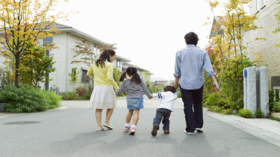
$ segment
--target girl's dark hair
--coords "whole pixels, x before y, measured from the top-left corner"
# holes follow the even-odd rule
[[[111,62],[110,60],[110,56],[113,56],[117,53],[113,50],[110,49],[103,51],[100,56],[99,58],[95,63],[98,68],[100,64],[102,69],[104,66],[105,68],[105,61],[108,60],[106,61]]]
[[[192,32],[189,32],[189,33],[184,36],[186,37],[184,37],[187,43],[187,45],[193,44],[193,45],[197,46],[198,41],[199,39],[196,33]]]
[[[134,75],[133,76],[131,80],[131,82],[138,84],[142,83],[141,82],[141,79],[138,73],[137,74],[137,69],[133,67],[128,67],[126,71],[122,74],[120,78],[120,82],[124,82],[123,81],[126,76],[126,73],[130,76]]]

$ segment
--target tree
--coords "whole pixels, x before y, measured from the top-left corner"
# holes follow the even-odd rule
[[[278,20],[278,24],[280,25],[280,9],[278,6],[278,12],[274,15],[277,20]],[[279,32],[280,32],[280,27],[276,28],[273,32],[275,34]],[[276,47],[280,47],[280,43],[279,42],[276,46]],[[277,4],[280,4],[280,0],[278,0]]]
[[[93,44],[89,42],[84,40],[84,42],[75,42],[78,44],[71,50],[75,52],[75,56],[74,54],[73,58],[77,58],[77,60],[72,61],[71,64],[76,64],[80,63],[85,64],[89,67],[96,61],[97,57],[98,57],[96,53],[94,53],[94,46]],[[93,79],[91,79],[92,81],[92,85],[94,84]]]
[[[20,82],[24,83],[25,84],[29,84],[35,86],[39,85],[38,84],[38,81],[40,80],[43,82],[49,81],[47,74],[55,71],[55,68],[53,68],[50,66],[56,63],[53,60],[53,56],[50,57],[50,58],[45,54],[46,50],[43,48],[35,48],[35,46],[34,45],[34,49],[31,50],[34,52],[32,56],[35,56],[30,58],[30,54],[33,52],[27,51],[25,51],[20,59],[22,66],[19,72],[21,73],[20,78]]]
[[[77,67],[76,67],[72,69],[72,73],[70,73],[68,74],[70,78],[69,81],[69,85],[73,85],[73,91],[75,91],[75,85],[78,83],[80,83],[79,79],[80,75],[79,77],[79,71],[77,74]]]
[[[66,13],[62,12],[51,14],[58,2],[57,0],[0,0],[0,17],[1,27],[0,31],[4,32],[4,39],[0,39],[0,42],[3,48],[7,50],[3,53],[6,54],[9,52],[14,56],[15,70],[15,85],[19,88],[19,83],[20,59],[25,51],[31,51],[30,58],[34,57],[33,55],[32,46],[36,45],[35,48],[40,47],[39,43],[39,39],[43,39],[47,37],[51,37],[54,33],[58,33],[56,26],[55,28],[56,21],[61,19],[68,20],[68,15],[73,12]],[[55,48],[53,44],[46,43],[42,46],[46,49],[50,49]],[[69,0],[65,0],[66,3]]]
[[[100,50],[102,52],[108,49],[116,50],[117,48],[116,49],[116,44],[107,44],[103,45],[98,45],[98,47]]]
[[[213,53],[215,56],[213,59],[218,62],[216,66],[217,66],[221,77],[220,77],[222,85],[222,91],[226,92],[228,96],[231,96],[232,101],[236,101],[243,96],[243,68],[253,64],[246,58],[248,46],[246,48],[243,38],[245,33],[251,30],[261,29],[255,25],[255,21],[259,18],[255,14],[248,16],[243,6],[249,4],[252,0],[228,0],[224,5],[223,11],[225,15],[216,18],[215,23],[212,30],[218,34],[210,40],[216,45],[213,48]],[[219,3],[217,0],[207,0],[209,3],[213,14],[216,7]],[[256,38],[256,40],[266,40],[263,38]],[[205,23],[209,25],[209,22]]]

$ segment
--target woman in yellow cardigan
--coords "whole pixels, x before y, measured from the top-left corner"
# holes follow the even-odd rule
[[[103,131],[105,127],[111,130],[114,128],[109,124],[109,122],[113,112],[114,108],[116,108],[116,96],[114,90],[118,90],[119,88],[113,78],[113,71],[114,67],[112,63],[114,60],[116,55],[115,51],[111,50],[105,50],[100,56],[98,60],[93,64],[90,67],[87,73],[87,77],[88,76],[94,77],[94,89],[91,96],[90,103],[90,108],[96,109],[95,113],[96,119],[98,126],[97,130],[99,131]],[[102,126],[101,123],[102,111],[103,109],[107,109],[105,122]]]

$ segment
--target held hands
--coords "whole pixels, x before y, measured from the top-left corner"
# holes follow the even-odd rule
[[[151,99],[154,97],[152,96],[150,97],[148,98]]]

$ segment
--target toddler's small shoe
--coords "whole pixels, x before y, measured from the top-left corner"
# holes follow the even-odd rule
[[[151,131],[152,136],[156,136],[157,135],[157,131],[159,128],[159,126],[158,125],[154,125],[153,128],[152,133]]]
[[[97,127],[97,131],[104,131],[104,128],[102,127]]]
[[[135,127],[131,127],[128,134],[130,135],[134,135],[136,132],[136,128]]]
[[[104,127],[108,128],[109,130],[113,130],[113,127],[106,123],[104,123],[103,126]]]
[[[170,134],[170,133],[167,129],[166,131],[165,129],[164,134]]]
[[[125,126],[124,129],[125,133],[126,132],[130,130],[130,126]]]

